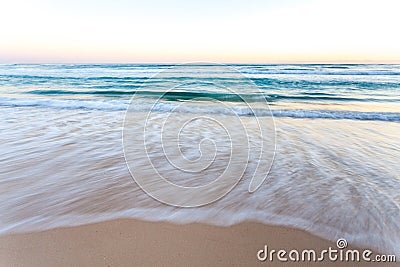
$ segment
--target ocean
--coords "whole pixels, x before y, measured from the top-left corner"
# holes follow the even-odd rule
[[[0,64],[0,163],[0,234],[35,231],[122,218],[181,223],[199,222],[225,226],[247,221],[296,227],[330,240],[345,238],[351,244],[400,254],[400,65],[317,64],[219,65],[201,63],[176,66],[164,64]],[[186,191],[176,194],[163,188],[147,191],[145,186],[154,185],[153,178],[159,176],[180,187],[204,187],[198,199]],[[212,183],[219,177],[225,177],[224,194],[219,195]],[[190,208],[178,207],[191,202]],[[251,181],[256,185],[249,193]]]

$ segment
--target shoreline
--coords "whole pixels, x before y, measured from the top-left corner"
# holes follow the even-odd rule
[[[131,219],[118,219],[79,226],[51,229],[40,232],[13,234],[0,236],[0,266],[148,266],[152,265],[197,266],[252,266],[257,265],[282,266],[289,263],[280,262],[275,258],[272,262],[268,259],[264,262],[257,260],[257,252],[267,245],[271,249],[289,251],[293,249],[301,250],[314,248],[317,252],[330,247],[337,249],[336,244],[311,234],[305,231],[287,227],[266,225],[259,223],[247,222],[227,227],[215,226],[197,223],[181,225],[164,222],[150,222]],[[331,266],[347,266],[358,264],[362,266],[366,262],[333,262],[326,258],[322,263]],[[292,265],[301,266],[318,266],[322,262],[288,262]],[[394,263],[369,263],[368,266],[399,266]],[[350,245],[347,249],[355,249]]]

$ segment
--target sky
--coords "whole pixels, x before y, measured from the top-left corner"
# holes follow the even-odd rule
[[[164,63],[187,62],[258,63],[400,63],[400,17],[398,13],[400,9],[400,1],[396,0],[265,0],[248,0],[244,1],[232,0],[204,0],[200,1],[184,0],[144,0],[140,1],[116,0],[52,0],[0,0],[0,63]]]

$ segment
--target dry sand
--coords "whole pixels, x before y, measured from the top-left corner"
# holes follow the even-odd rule
[[[302,231],[284,227],[271,226],[255,223],[244,223],[229,227],[220,227],[198,224],[180,225],[124,219],[74,227],[55,229],[41,232],[9,235],[0,237],[0,266],[7,266],[272,266],[282,266],[289,263],[268,262],[258,262],[256,253],[266,245],[275,250],[283,248],[288,251],[294,248],[299,249],[326,249],[330,246],[336,248],[335,244]],[[323,265],[338,266],[353,266],[354,263],[336,263],[325,261]],[[320,262],[315,264],[305,263],[291,263],[290,266],[322,266]],[[400,266],[393,264],[374,263],[367,266]],[[365,262],[358,265],[365,266]]]

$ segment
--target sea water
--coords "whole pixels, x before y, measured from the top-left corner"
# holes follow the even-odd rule
[[[365,246],[379,250],[400,253],[400,65],[232,65],[228,66],[256,85],[257,90],[238,87],[257,108],[249,109],[237,94],[227,92],[214,84],[221,82],[239,86],[242,81],[223,72],[218,72],[213,64],[192,64],[183,66],[173,75],[156,76],[174,67],[166,64],[89,64],[55,64],[25,65],[0,65],[0,234],[34,231],[121,218],[131,218],[179,223],[199,222],[217,225],[230,225],[246,221],[289,226],[305,230],[328,239],[346,238],[350,244]],[[182,135],[188,143],[180,150],[189,159],[194,160],[202,154],[198,144],[204,137],[223,147],[210,169],[192,176],[183,175],[172,165],[163,163],[165,156],[160,148],[170,141],[157,138],[162,117],[173,113],[170,128],[195,116],[212,116],[227,125],[235,127],[238,117],[244,124],[250,146],[257,147],[260,136],[254,125],[254,118],[258,118],[260,122],[273,120],[275,137],[273,146],[263,147],[267,154],[273,152],[273,161],[265,180],[253,194],[248,191],[250,180],[258,164],[268,164],[257,157],[257,149],[251,151],[242,177],[234,189],[217,201],[197,208],[180,208],[164,204],[147,195],[132,178],[126,162],[122,140],[123,122],[129,112],[132,122],[146,118],[148,105],[153,105],[154,116],[148,120],[149,151],[132,155],[135,165],[143,169],[150,167],[142,161],[151,157],[159,171],[169,175],[170,181],[182,186],[198,186],[210,182],[223,172],[230,156],[223,131],[205,120]],[[179,89],[170,90],[177,83],[182,84]],[[267,101],[268,108],[256,105]],[[241,138],[234,132],[229,138]],[[143,134],[137,127],[137,135]]]

